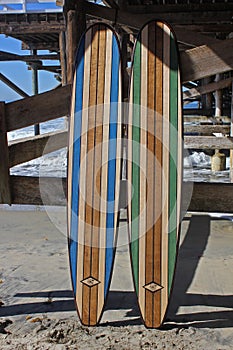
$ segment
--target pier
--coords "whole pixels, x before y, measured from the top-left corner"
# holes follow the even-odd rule
[[[92,23],[100,20],[108,23],[114,27],[118,33],[122,45],[124,77],[124,98],[127,96],[130,67],[129,63],[135,38],[140,27],[149,20],[154,18],[164,20],[171,24],[174,28],[179,45],[183,90],[184,124],[184,147],[189,150],[212,150],[212,154],[217,150],[227,151],[231,157],[231,175],[233,171],[233,48],[233,2],[224,0],[220,1],[163,0],[159,1],[131,0],[106,0],[102,2],[79,0],[54,1],[32,0],[3,0],[0,5],[0,33],[21,41],[23,49],[31,51],[29,55],[18,55],[7,52],[0,51],[0,61],[24,61],[35,74],[41,69],[55,74],[60,82],[59,88],[40,94],[35,92],[35,96],[29,96],[18,86],[1,73],[0,80],[18,93],[21,99],[12,102],[0,101],[0,203],[11,204],[43,204],[40,191],[41,183],[47,188],[54,188],[54,196],[47,205],[66,205],[65,199],[61,200],[56,194],[56,186],[61,180],[54,178],[39,178],[10,175],[10,168],[43,155],[48,139],[54,140],[46,149],[47,153],[67,146],[67,131],[39,135],[39,129],[34,137],[8,142],[7,137],[8,132],[61,117],[69,118],[72,77],[76,50],[80,38],[85,29]],[[192,199],[188,209],[192,211],[232,212],[233,187],[232,183],[194,183]],[[59,65],[44,65],[43,60],[59,60]],[[49,54],[43,55],[38,53],[39,50],[49,50]],[[61,184],[66,192],[66,180],[64,177]],[[196,108],[188,108],[190,103],[195,103]],[[184,193],[190,184],[184,183]],[[223,135],[216,138],[215,133]]]

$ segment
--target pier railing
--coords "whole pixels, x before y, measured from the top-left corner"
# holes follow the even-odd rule
[[[62,1],[54,0],[1,0],[0,3],[0,14],[10,14],[14,13],[19,14],[24,13],[37,13],[56,12],[62,12],[63,9],[61,5],[62,5]]]
[[[15,204],[30,204],[43,205],[43,201],[40,193],[40,185],[52,191],[53,195],[46,204],[49,205],[66,205],[65,195],[62,201],[56,188],[62,184],[65,193],[66,191],[66,178],[62,179],[54,178],[42,178],[26,176],[16,176],[10,175],[10,168],[39,157],[46,153],[49,153],[67,146],[67,130],[35,136],[9,142],[7,140],[7,132],[8,132],[65,116],[69,116],[70,111],[71,89],[70,84],[62,87],[40,94],[9,103],[0,102],[0,184],[0,203]],[[192,200],[189,206],[189,210],[194,211],[205,211],[232,212],[233,185],[230,183],[194,183]],[[191,149],[195,148],[210,149],[233,149],[233,138],[228,136],[219,137],[211,136],[200,136],[184,136],[184,142],[185,148]],[[230,119],[226,116],[224,121],[229,125],[205,125],[185,127],[186,132],[202,132],[206,134],[209,127],[213,129],[209,131],[221,131],[225,134],[229,134],[230,127],[229,124]],[[184,195],[190,183],[184,183],[183,188]],[[52,139],[48,147],[47,142]],[[197,117],[203,119],[208,117]]]

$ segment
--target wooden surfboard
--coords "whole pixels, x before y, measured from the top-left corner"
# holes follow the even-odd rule
[[[71,277],[77,310],[82,324],[87,325],[96,325],[100,319],[109,289],[114,259],[118,224],[118,214],[121,161],[121,108],[117,102],[121,102],[121,65],[118,41],[116,35],[110,27],[103,24],[95,24],[88,29],[83,36],[78,47],[73,85],[71,116],[69,134],[68,188],[68,239]]]
[[[128,134],[128,179],[129,183],[128,198],[128,209],[131,258],[134,282],[142,317],[147,327],[154,328],[160,327],[164,319],[172,287],[179,236],[182,169],[182,113],[180,76],[177,47],[173,32],[167,24],[161,22],[151,21],[142,28],[135,44],[130,87],[130,98]]]

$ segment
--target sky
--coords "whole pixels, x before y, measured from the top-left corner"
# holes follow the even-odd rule
[[[15,61],[7,61],[5,62],[0,62],[0,72],[4,75],[28,94],[32,96],[32,73],[25,62]],[[2,34],[0,34],[0,50],[21,55],[25,55],[30,54],[30,50],[21,50],[21,41],[15,39],[10,37],[6,37]],[[39,93],[49,90],[57,86],[58,82],[55,78],[53,73],[42,71],[38,71]],[[21,98],[22,97],[15,92],[4,83],[0,80],[0,100],[7,102]],[[58,61],[43,61],[44,64],[53,65],[58,63]],[[40,50],[37,54],[45,54],[49,52]]]

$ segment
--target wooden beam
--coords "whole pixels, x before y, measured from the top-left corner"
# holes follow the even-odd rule
[[[232,85],[233,77],[229,77],[231,78],[224,79],[217,82],[210,83],[206,85],[197,87],[184,92],[183,95],[183,99],[196,97],[199,96],[213,92],[217,90],[223,89]]]
[[[67,64],[66,47],[66,41],[65,32],[63,31],[61,31],[59,35],[59,40],[60,58],[61,67],[62,77],[62,86],[66,85],[67,83]]]
[[[228,18],[230,18],[231,13],[233,10],[233,4],[229,2],[225,3],[221,2],[222,3],[203,3],[197,2],[199,3],[194,3],[184,4],[180,3],[172,4],[164,4],[160,5],[156,4],[152,5],[152,4],[148,5],[128,5],[125,7],[127,11],[136,14],[141,14],[156,13],[160,14],[165,13],[171,13],[176,14],[185,13],[193,15],[201,15],[206,17],[205,20],[208,20],[208,16],[212,15],[211,18],[214,18],[214,15],[217,15],[217,12],[224,13],[228,12],[228,16],[224,18],[226,23]],[[140,0],[139,3],[140,4]]]
[[[185,136],[184,139],[184,144],[186,149],[233,149],[233,137],[225,137],[205,136]]]
[[[37,33],[38,34],[45,34],[58,33],[63,30],[65,30],[65,24],[63,21],[59,22],[50,22],[50,23],[42,21],[43,22],[34,22],[34,23],[29,21],[28,23],[21,23],[17,22],[9,24],[9,22],[4,23],[0,23],[0,34],[4,34],[9,36],[20,35],[24,35],[28,34],[28,35]]]
[[[201,34],[194,31],[190,30],[186,28],[185,29],[179,26],[174,26],[175,33],[178,41],[187,45],[195,47],[203,45],[217,44],[221,41],[210,36]]]
[[[70,85],[68,85],[34,96],[28,97],[24,99],[6,104],[6,125],[7,131],[11,131],[29,126],[50,120],[69,115],[70,111],[70,105],[71,89]]]
[[[184,125],[184,132],[187,133],[199,133],[203,134],[210,135],[214,133],[221,133],[224,135],[229,135],[230,133],[230,125]],[[193,137],[195,137],[194,135]]]
[[[229,183],[206,183],[194,183],[193,192],[192,198],[189,207],[189,211],[215,212],[219,212],[232,213],[233,185]],[[183,190],[183,194],[185,195],[186,188],[191,185],[184,183]]]
[[[220,41],[220,43],[208,46],[204,45],[199,47],[182,52],[180,57],[181,59],[182,74],[183,82],[191,81],[201,79],[205,77],[232,70],[233,68],[233,38],[228,40]]]
[[[0,102],[0,203],[12,204],[11,203],[11,195],[10,184],[9,169],[9,165],[8,148],[7,135],[5,121],[5,104],[4,102]]]
[[[54,132],[40,135],[13,141],[9,143],[9,168],[14,166],[31,160],[39,157],[67,146],[67,131],[63,131],[59,132]]]
[[[49,205],[66,206],[67,203],[66,198],[66,178],[55,178],[47,177],[43,178],[23,176],[11,176],[12,192],[12,204],[43,205]],[[210,212],[227,212],[232,213],[232,208],[233,188],[232,184],[218,183],[188,183],[184,182],[183,185],[184,202],[190,199],[185,197],[188,193],[188,197],[193,186],[193,190],[191,202],[187,206],[189,211]],[[41,192],[43,192],[43,201],[41,198]]]
[[[170,12],[168,7],[163,5],[159,7],[160,6],[144,6],[144,10],[138,6],[128,6],[125,11],[117,11],[117,23],[126,25],[136,29],[140,28],[146,22],[155,18],[166,21],[173,25],[177,24],[182,25],[187,25],[210,23],[222,22],[231,24],[232,18],[232,14],[229,8],[219,10],[219,5],[218,7],[218,11],[214,10],[211,11],[199,9],[199,11],[193,11],[189,9],[186,4],[181,7],[179,7],[177,3],[175,6],[172,6]],[[104,6],[98,5],[92,3],[86,2],[85,5],[85,10],[87,14],[95,18],[105,19],[114,23],[116,19],[116,9],[110,8]]]
[[[183,115],[186,116],[208,116],[210,117],[214,115],[214,108],[209,109],[199,108],[184,108],[183,111]],[[224,108],[222,112],[223,114],[223,116],[225,116],[229,115],[230,111],[230,110],[229,106],[228,108]],[[219,121],[221,119],[220,117]]]
[[[59,55],[57,54],[37,55],[21,55],[13,54],[8,52],[2,51],[0,51],[0,61],[18,61],[31,62],[43,60],[59,60]]]
[[[66,195],[66,179],[58,178],[47,177],[43,178],[36,177],[22,176],[10,176],[11,183],[12,195],[12,204],[45,205],[61,205],[65,206],[66,204],[65,193]],[[43,200],[41,197],[41,191],[43,194]]]
[[[192,122],[205,123],[220,124],[225,123],[230,124],[231,120],[231,118],[227,116],[223,116],[219,117],[216,118],[211,116],[195,115],[190,115],[192,116],[184,116],[183,119],[184,122]]]

